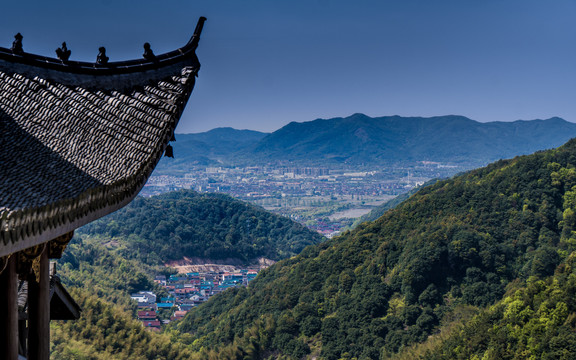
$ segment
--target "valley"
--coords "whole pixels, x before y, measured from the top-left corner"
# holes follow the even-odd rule
[[[238,199],[252,203],[272,212],[292,219],[328,237],[336,235],[353,224],[356,219],[389,200],[418,186],[433,178],[445,178],[467,169],[467,165],[424,161],[385,167],[348,166],[344,167],[289,167],[272,165],[243,167],[239,166],[218,167],[191,166],[188,173],[181,175],[153,175],[139,195],[147,197],[181,189],[190,189],[203,193],[225,193]]]
[[[411,117],[387,116],[372,118],[361,113],[345,117],[321,119],[299,123],[293,122],[271,133],[225,128],[217,128],[203,133],[191,134],[177,134],[177,141],[173,142],[175,158],[163,158],[139,195],[146,197],[180,189],[189,189],[204,193],[223,193],[260,206],[274,213],[290,218],[327,237],[332,237],[356,225],[361,217],[396,196],[407,192],[432,179],[442,179],[498,160],[558,146],[576,135],[576,125],[559,118],[525,121],[481,123],[462,116]]]
[[[130,358],[118,344],[125,344],[130,348],[144,341],[162,346],[144,346],[149,354],[170,354],[167,358],[206,359],[392,359],[521,358],[526,354],[554,354],[555,358],[570,358],[559,344],[576,348],[573,263],[575,256],[576,143],[572,140],[559,148],[497,161],[479,169],[464,171],[471,163],[422,160],[380,165],[312,166],[275,163],[266,165],[180,164],[176,172],[167,165],[148,182],[142,194],[126,207],[79,230],[61,262],[63,280],[81,300],[86,313],[80,324],[54,324],[54,343],[57,354],[80,353],[87,358]],[[153,321],[175,320],[159,328],[151,319],[141,318],[131,294],[154,292],[162,301],[179,293],[180,301],[168,304]],[[152,331],[138,332],[138,339],[124,336],[128,328],[141,330],[149,319]],[[166,286],[153,282],[156,277],[167,280]],[[120,331],[112,333],[101,329],[109,325]],[[489,333],[493,323],[499,333]]]

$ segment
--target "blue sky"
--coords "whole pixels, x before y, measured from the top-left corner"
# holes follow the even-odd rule
[[[111,61],[141,57],[143,42],[150,42],[155,53],[163,53],[184,45],[193,32],[198,16],[208,17],[198,52],[202,67],[196,87],[177,130],[181,133],[204,131],[222,126],[271,132],[290,122],[345,116],[358,112],[373,116],[397,115],[414,116],[463,115],[482,122],[559,117],[576,122],[576,0],[361,0],[353,1],[331,0],[107,0],[77,1],[65,0],[41,1],[21,0],[2,5],[3,20],[0,24],[0,46],[10,47],[14,34],[22,32],[25,51],[51,56],[62,41],[66,41],[74,60],[94,61],[99,46],[105,46]]]

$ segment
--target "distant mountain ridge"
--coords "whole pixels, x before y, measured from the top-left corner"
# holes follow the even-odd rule
[[[289,163],[298,165],[333,164],[366,165],[423,161],[467,163],[473,166],[484,165],[493,161],[557,147],[576,136],[576,125],[557,117],[544,120],[519,120],[511,122],[478,122],[463,116],[450,115],[425,118],[419,117],[386,116],[373,118],[360,113],[345,117],[315,120],[301,123],[293,122],[269,134],[250,130],[237,130],[230,128],[218,128],[204,133],[192,134],[177,134],[177,141],[173,143],[176,159],[160,162],[160,170],[164,166],[176,167],[183,164],[234,164],[255,165],[265,163]]]
[[[223,128],[216,128],[206,132],[189,134],[175,134],[176,140],[171,143],[174,149],[175,159],[162,159],[155,171],[156,174],[160,174],[170,171],[183,171],[191,165],[205,165],[207,166],[230,162],[237,154],[246,148],[256,143],[269,134],[251,130],[239,130],[228,127]]]
[[[297,162],[326,162],[356,164],[364,164],[388,162],[421,161],[465,162],[483,164],[496,160],[531,153],[535,151],[557,147],[576,135],[576,125],[559,118],[544,120],[481,123],[462,116],[449,115],[428,118],[391,116],[372,118],[362,114],[355,114],[346,118],[322,119],[301,123],[291,123],[265,137],[249,149],[245,155],[263,161],[283,160]]]
[[[266,133],[250,130],[239,130],[229,127],[224,127],[220,128],[216,128],[203,133],[181,134],[175,134],[179,138],[183,138],[185,142],[188,141],[199,141],[207,144],[232,146],[233,147],[242,144],[256,142],[268,134]],[[219,142],[218,144],[214,144],[215,140]]]

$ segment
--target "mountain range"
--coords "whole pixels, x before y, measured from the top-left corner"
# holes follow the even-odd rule
[[[368,165],[425,161],[431,161],[467,164],[471,167],[481,166],[490,162],[559,146],[576,135],[576,125],[556,117],[544,120],[481,123],[462,116],[412,117],[389,116],[372,118],[362,114],[356,114],[343,118],[321,119],[301,123],[293,122],[269,134],[255,131],[220,128],[197,134],[180,134],[177,141],[173,143],[176,158],[161,161],[158,172],[176,168],[184,164],[235,164],[256,165],[266,163],[313,165]]]

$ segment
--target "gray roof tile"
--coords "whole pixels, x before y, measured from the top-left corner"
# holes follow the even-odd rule
[[[165,70],[162,77],[151,83],[149,74],[144,85],[122,90],[106,89],[99,87],[66,85],[52,80],[6,71],[10,64],[0,64],[0,116],[0,146],[3,150],[0,154],[0,257],[16,249],[30,246],[49,240],[46,236],[58,236],[122,206],[135,196],[145,182],[161,156],[176,125],[194,84],[195,70],[188,65],[183,65],[167,76]]]

